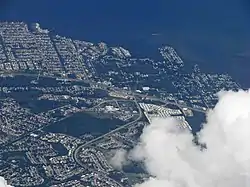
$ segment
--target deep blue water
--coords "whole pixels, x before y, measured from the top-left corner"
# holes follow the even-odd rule
[[[202,124],[206,122],[206,115],[204,113],[193,111],[194,116],[192,117],[186,117],[186,119],[192,128],[192,132],[195,133],[199,132],[202,126]]]
[[[96,118],[91,115],[84,113],[78,113],[62,121],[53,124],[45,128],[45,131],[56,133],[62,133],[67,134],[71,136],[79,137],[85,134],[91,134],[95,136],[98,136],[106,133],[124,124],[122,121],[114,119],[113,120],[109,119],[102,119]]]
[[[60,155],[66,155],[68,152],[66,148],[60,143],[51,143],[52,147],[57,151],[58,151]]]
[[[69,1],[63,0],[48,0],[38,1],[28,0],[24,1],[14,0],[6,0],[0,2],[0,20],[5,21],[24,21],[28,23],[39,22],[41,26],[49,29],[58,34],[78,39],[96,42],[103,41],[111,45],[120,45],[131,49],[134,54],[142,56],[152,56],[156,55],[155,47],[164,44],[169,44],[176,48],[181,56],[185,59],[186,63],[197,63],[201,65],[205,71],[224,72],[229,72],[235,79],[240,80],[244,86],[249,86],[248,79],[250,75],[249,71],[250,67],[250,4],[248,0],[213,0],[209,1],[191,0],[156,0],[152,1],[144,0],[129,0],[123,1],[109,0],[105,1],[97,0],[73,0]],[[159,33],[159,36],[152,36],[151,33]]]

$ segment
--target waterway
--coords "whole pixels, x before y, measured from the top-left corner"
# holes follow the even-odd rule
[[[90,134],[94,136],[99,136],[108,132],[118,127],[123,124],[125,123],[121,121],[114,119],[100,119],[92,116],[92,115],[85,113],[78,113],[62,121],[53,124],[44,129],[46,130],[45,131],[56,133],[63,133],[72,136],[79,137],[85,134]]]
[[[71,1],[48,0],[38,1],[29,0],[23,1],[15,0],[0,2],[0,21],[23,21],[29,23],[39,22],[43,28],[47,28],[53,33],[68,37],[75,39],[97,42],[103,41],[113,46],[120,45],[130,49],[135,56],[150,56],[154,58],[158,58],[157,47],[161,45],[170,45],[177,49],[178,53],[185,61],[185,63],[198,63],[206,72],[227,72],[244,85],[250,87],[249,79],[250,71],[249,55],[250,47],[250,18],[249,1],[245,0],[213,0],[209,1],[191,0],[187,1],[183,0],[172,0],[168,1],[158,0],[150,1],[140,0],[136,1],[132,0],[120,1],[113,0],[105,1],[100,1],[96,0],[86,1],[77,0]]]

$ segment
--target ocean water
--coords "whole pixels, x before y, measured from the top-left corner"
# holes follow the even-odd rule
[[[150,57],[155,59],[159,59],[159,54],[156,48],[162,45],[170,45],[174,47],[187,64],[196,63],[200,65],[202,70],[206,72],[219,72],[228,73],[245,87],[250,87],[249,79],[250,75],[250,6],[249,0],[213,0],[209,1],[191,0],[187,1],[183,0],[156,0],[152,1],[140,0],[135,1],[133,0],[120,1],[110,0],[106,1],[94,0],[89,1],[77,0],[66,1],[58,0],[46,0],[40,1],[28,0],[24,1],[14,0],[6,0],[0,2],[0,21],[23,21],[29,23],[39,22],[42,28],[48,28],[52,33],[76,39],[94,42],[98,42],[103,41],[112,46],[122,46],[129,49],[135,57]],[[190,119],[191,124],[198,123],[192,126],[196,132],[202,120],[198,120],[194,122]],[[199,116],[199,119],[205,118]],[[58,125],[54,128],[58,129]]]
[[[177,49],[180,56],[184,59],[186,63],[198,63],[202,67],[204,71],[213,72],[227,72],[232,75],[235,79],[240,81],[245,87],[249,86],[248,80],[250,75],[250,34],[250,4],[248,0],[215,0],[207,1],[191,0],[187,1],[183,0],[156,0],[152,1],[138,0],[136,1],[132,0],[120,1],[110,0],[106,1],[94,0],[89,1],[75,0],[68,1],[52,0],[35,1],[31,0],[22,1],[16,0],[6,0],[0,2],[0,21],[24,21],[28,23],[39,22],[41,26],[48,29],[57,34],[77,39],[95,42],[104,41],[111,45],[120,45],[128,48],[137,56],[148,56],[157,57],[156,47],[167,44],[171,45]]]

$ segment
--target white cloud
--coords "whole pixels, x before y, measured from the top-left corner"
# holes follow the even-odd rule
[[[172,187],[171,183],[167,180],[159,180],[154,178],[150,178],[142,184],[137,184],[133,187],[153,187],[151,186],[158,187]]]
[[[128,163],[127,156],[127,151],[123,149],[119,149],[115,151],[114,155],[110,160],[109,162],[114,168],[119,170],[123,168],[122,167]]]
[[[138,144],[129,154],[130,159],[137,161],[143,161],[148,172],[152,177],[143,183],[135,185],[135,187],[226,187],[250,187],[250,91],[227,92],[223,91],[218,94],[219,100],[214,109],[208,112],[206,122],[198,135],[199,141],[206,144],[207,149],[201,151],[200,147],[196,146],[192,141],[193,137],[189,131],[180,131],[177,127],[178,121],[171,118],[167,119],[154,119],[150,125],[145,127],[141,136]]]
[[[8,186],[6,180],[2,177],[0,177],[0,187],[13,187],[9,185]]]

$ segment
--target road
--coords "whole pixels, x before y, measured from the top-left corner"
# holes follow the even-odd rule
[[[206,110],[195,108],[180,104],[175,101],[176,102],[166,101],[161,99],[153,96],[149,96],[145,94],[138,93],[130,90],[129,93],[135,97],[136,96],[138,96],[144,98],[144,97],[149,100],[161,102],[165,104],[172,104],[177,106],[180,108],[188,108],[195,111],[199,112],[206,113]],[[97,83],[88,79],[83,80],[79,79],[67,78],[61,78],[67,81],[76,82],[81,82],[92,85],[98,85],[102,87],[98,88],[106,91],[110,90],[111,91],[125,92],[123,91],[126,91],[120,88],[112,87],[101,83]],[[10,74],[14,76],[17,75],[30,76],[35,77],[39,76],[37,74],[21,73],[20,73],[1,72],[0,73],[3,74],[10,75]],[[55,76],[50,75],[40,75],[40,77],[49,78],[60,78]]]
[[[79,150],[80,152],[82,148],[84,148],[101,139],[111,135],[112,134],[117,132],[122,129],[127,128],[134,125],[135,124],[142,118],[143,114],[141,109],[138,103],[137,98],[144,98],[148,100],[161,102],[162,103],[168,105],[166,104],[171,104],[176,106],[180,108],[186,108],[199,112],[205,113],[208,111],[200,109],[191,107],[177,103],[177,101],[173,102],[161,99],[154,96],[149,96],[145,94],[138,93],[134,91],[127,91],[123,89],[109,86],[101,83],[97,83],[93,81],[89,80],[84,80],[65,78],[61,78],[67,81],[74,82],[80,82],[90,84],[90,86],[94,86],[97,85],[99,90],[100,89],[101,89],[108,92],[111,91],[122,92],[122,93],[126,92],[126,94],[130,95],[133,100],[135,103],[139,111],[139,115],[138,118],[133,121],[119,127],[107,133],[93,139],[85,143],[80,145],[76,148],[74,149],[72,155],[71,153],[71,158],[82,167],[84,168],[88,167],[82,163],[78,158]],[[50,125],[52,124],[48,124],[40,128],[27,133],[20,137],[8,143],[7,145],[11,144],[27,136],[32,132],[34,132],[37,130],[45,128],[45,127]],[[38,74],[18,73],[9,73],[5,72],[4,74],[9,75],[17,75],[30,76],[36,78]],[[101,102],[92,108],[92,109],[97,107],[101,105],[106,102],[112,101],[116,102],[118,107],[119,107],[119,105],[116,99],[112,99],[114,100],[106,100]],[[47,75],[40,75],[40,77],[47,78],[57,78],[59,77]],[[116,181],[112,180],[113,182],[120,186],[122,186],[121,184]],[[123,99],[119,99],[119,101],[122,100],[127,101],[129,100]],[[101,174],[101,172],[96,171],[92,171]],[[3,74],[0,71],[0,73],[2,76]],[[67,118],[66,116],[65,118],[59,120],[61,120]],[[88,108],[87,110],[84,111],[88,111]]]
[[[79,151],[83,148],[90,145],[95,142],[99,140],[116,132],[124,128],[126,128],[132,125],[133,125],[140,120],[143,115],[142,111],[139,105],[135,99],[134,101],[139,111],[139,115],[138,118],[133,121],[119,127],[107,133],[100,136],[85,143],[79,146],[74,150],[73,151],[72,155],[71,155],[73,160],[81,166],[81,167],[86,168],[86,165],[82,164],[80,160],[79,160],[77,156]],[[107,100],[109,101],[104,101],[95,106],[94,108],[101,105],[102,104],[106,102],[113,101],[117,101],[115,100]],[[122,185],[116,181],[110,178],[113,182],[122,187]],[[100,174],[102,174],[101,172],[87,168],[91,171],[96,172]],[[126,99],[125,101],[127,101]]]
[[[165,104],[170,104],[178,106],[180,108],[187,108],[192,110],[195,111],[203,113],[206,113],[207,111],[208,110],[204,110],[196,108],[191,107],[186,105],[182,105],[176,102],[172,102],[163,100],[155,97],[150,96],[146,97],[150,100],[155,101],[161,102]]]
[[[132,95],[132,98],[134,98],[134,101],[140,113],[139,112],[139,117],[134,121],[119,127],[109,132],[90,141],[80,146],[83,147],[84,147],[102,138],[118,131],[123,128],[125,128],[135,123],[141,118],[142,114],[142,112],[137,100],[136,97],[146,98],[148,100],[157,101],[166,104],[170,104],[178,106],[180,108],[188,108],[194,111],[205,113],[206,113],[206,110],[203,110],[196,108],[191,107],[177,103],[176,101],[174,102],[163,100],[159,98],[153,96],[149,96],[145,94],[138,93],[130,90],[131,91],[127,91],[128,95]],[[61,78],[68,81],[77,82],[81,82],[95,85],[97,84],[102,87],[101,89],[108,91],[108,90],[113,91],[124,92],[125,90],[118,88],[109,86],[101,83],[97,83],[93,81],[89,80],[84,80],[65,78]],[[14,75],[14,76],[17,75],[30,76],[37,77],[37,74],[21,73],[15,73],[5,72],[1,72],[1,74]],[[55,76],[41,75],[40,76],[40,77],[51,78],[59,78]],[[108,101],[104,101],[95,106],[96,107],[100,106],[103,103]],[[110,100],[113,101],[117,101],[115,100]],[[77,151],[76,149],[75,153]]]
[[[107,133],[100,136],[85,143],[81,145],[74,150],[72,155],[74,160],[80,165],[83,166],[79,160],[78,161],[77,155],[80,149],[84,148],[84,147],[88,146],[93,143],[99,140],[116,132],[120,130],[128,127],[132,125],[133,125],[140,120],[143,115],[142,111],[139,105],[136,100],[136,98],[134,101],[139,111],[139,115],[138,118],[133,121],[119,127]]]
[[[22,135],[16,138],[15,139],[8,142],[5,142],[7,143],[0,145],[3,147],[5,147],[14,143],[28,136],[30,136],[30,134],[43,129],[55,123],[56,122],[54,122],[46,124],[41,127],[33,129],[30,131],[26,132]],[[66,119],[73,115],[74,114],[67,116],[66,116],[62,118],[57,120],[56,123],[57,123]],[[49,113],[49,111],[53,111],[64,107],[66,106],[70,106],[69,105],[65,105],[48,111]],[[29,114],[36,115],[32,113],[31,113]],[[39,117],[41,117],[40,115]]]
[[[131,122],[117,128],[107,133],[100,136],[85,143],[76,148],[73,152],[72,156],[73,158],[79,165],[84,166],[81,162],[77,157],[78,152],[83,148],[90,145],[95,142],[118,131],[124,128],[126,128],[130,126],[130,125],[134,125],[136,122],[140,120],[143,114],[142,115],[142,111],[137,101],[136,96],[137,94],[133,92],[130,93],[133,95],[134,101],[139,111],[139,117],[135,120]],[[183,105],[181,105],[175,102],[164,101],[164,100],[154,97],[150,96],[148,99],[161,102],[165,104],[172,104],[177,106],[180,108],[188,108],[196,111],[205,113],[207,111],[197,109],[195,108],[190,107]],[[104,101],[95,106],[96,107],[108,101]],[[116,101],[114,100],[109,100],[112,101]],[[140,96],[142,95],[141,93]]]
[[[133,96],[135,102],[138,107],[140,112],[141,112],[141,110],[138,103],[136,99],[136,96],[143,98],[145,98],[149,100],[156,101],[166,104],[170,104],[178,106],[180,108],[188,108],[194,111],[205,113],[206,113],[206,110],[202,110],[197,108],[190,107],[185,105],[182,105],[176,102],[176,101],[174,102],[163,100],[159,98],[153,96],[149,96],[145,94],[138,93],[130,90],[127,93]],[[119,88],[113,87],[100,83],[99,82],[98,85],[101,85],[103,90],[108,91],[108,90],[113,91],[124,92],[125,90]],[[95,82],[90,80],[83,80],[67,78],[62,78],[65,80],[75,82],[80,82],[92,84],[96,84],[98,83]],[[37,74],[21,73],[15,73],[5,72],[1,72],[2,76],[3,74],[10,75],[14,75],[12,76],[19,75],[28,76],[37,77]],[[57,78],[59,77],[46,75],[40,75],[40,77],[51,78]],[[104,101],[95,106],[96,107],[97,107],[103,103],[108,101]],[[105,135],[102,136],[97,138],[97,140],[103,138],[101,137],[105,137]],[[112,131],[110,131],[107,135],[111,134],[114,132]],[[131,124],[127,124],[127,125],[123,127],[124,129],[125,128]],[[116,129],[119,130],[121,130],[120,129]],[[121,128],[122,128],[122,126],[120,127]],[[115,101],[114,99],[113,101]],[[115,132],[115,130],[113,131]]]
[[[202,109],[195,108],[185,105],[183,105],[176,102],[178,101],[173,102],[164,100],[154,96],[148,96],[147,94],[143,94],[132,91],[130,91],[130,94],[134,96],[134,99],[136,95],[137,96],[141,98],[144,98],[148,100],[162,102],[160,103],[166,104],[170,104],[178,106],[180,108],[186,108],[190,109],[194,111],[205,113],[207,112],[206,110],[202,110]]]
[[[206,110],[202,110],[197,108],[190,107],[185,105],[182,105],[176,102],[177,101],[174,102],[163,100],[159,98],[153,96],[149,96],[145,94],[138,93],[130,90],[127,93],[133,96],[131,97],[134,98],[134,102],[135,102],[140,112],[140,115],[138,119],[125,125],[113,130],[108,133],[96,138],[89,142],[84,145],[85,146],[90,144],[94,142],[119,130],[123,128],[125,128],[139,120],[142,114],[141,110],[138,103],[136,99],[136,95],[138,97],[145,98],[148,100],[157,101],[166,104],[170,104],[178,106],[180,108],[188,108],[194,111],[205,113],[206,113]],[[125,90],[119,88],[113,87],[108,86],[101,83],[98,83],[98,85],[101,85],[103,90],[108,91],[108,90],[113,91],[118,91],[124,92]],[[97,84],[96,82],[89,80],[81,80],[77,79],[63,78],[65,80],[75,82],[80,82],[92,84]],[[37,74],[21,73],[15,73],[5,72],[1,72],[1,74],[12,75],[19,75],[28,76],[37,77]],[[59,78],[55,76],[41,75],[40,76],[40,77],[51,78]],[[104,101],[95,106],[96,107],[100,106],[103,103],[108,101]],[[111,100],[114,101],[116,100]]]

